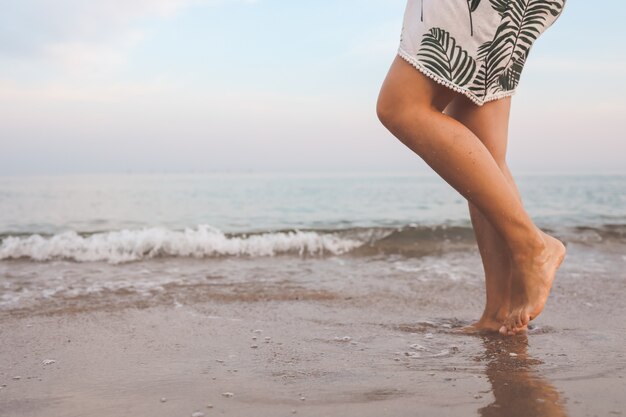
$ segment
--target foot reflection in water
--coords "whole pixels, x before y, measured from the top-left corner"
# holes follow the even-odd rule
[[[486,362],[486,374],[492,386],[492,391],[495,397],[495,401],[489,405],[478,410],[479,415],[485,417],[529,417],[555,417],[568,416],[556,388],[538,374],[536,366],[544,362],[528,357],[528,340],[525,334],[510,338],[504,338],[497,336],[483,336],[483,342],[485,349],[485,353],[481,360]]]

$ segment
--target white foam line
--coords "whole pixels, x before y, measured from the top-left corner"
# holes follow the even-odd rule
[[[218,229],[207,225],[201,225],[194,229],[189,228],[182,231],[176,231],[163,228],[149,228],[138,230],[125,230],[99,233],[84,237],[74,232],[67,232],[47,237],[36,235],[24,237],[6,237],[0,245],[0,260],[26,258],[38,261],[46,261],[56,259],[65,259],[81,262],[106,261],[112,263],[122,263],[160,256],[187,257],[240,256],[273,256],[278,254],[291,253],[316,255],[325,254],[342,254],[362,245],[364,242],[343,238],[333,234],[323,234],[307,231],[274,232],[248,236],[228,237]]]

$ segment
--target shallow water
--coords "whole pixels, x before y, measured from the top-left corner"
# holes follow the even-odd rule
[[[163,285],[173,285],[185,277],[184,285],[203,284],[197,270],[204,268],[235,281],[254,281],[254,269],[265,269],[278,276],[312,268],[325,270],[330,276],[341,273],[340,265],[348,262],[357,274],[367,277],[391,273],[413,273],[417,280],[438,279],[439,275],[475,282],[481,274],[476,260],[470,261],[471,269],[453,264],[457,258],[476,257],[476,246],[465,201],[439,177],[404,174],[245,174],[0,177],[0,308],[13,308],[38,298],[47,300],[103,292],[141,292],[162,291]],[[590,249],[587,265],[607,263],[606,268],[620,270],[626,255],[626,176],[521,176],[518,180],[527,208],[539,226],[572,245]],[[313,278],[323,284],[323,276]]]
[[[513,338],[462,335],[456,330],[478,318],[484,302],[483,271],[465,203],[438,178],[410,176],[311,175],[299,176],[231,174],[227,175],[0,178],[0,387],[0,404],[14,416],[118,415],[120,410],[137,415],[189,415],[198,410],[233,415],[300,415],[409,416],[417,409],[430,416],[582,416],[626,414],[622,390],[626,366],[626,327],[620,317],[626,316],[626,177],[525,177],[518,180],[529,211],[540,226],[564,240],[568,250],[546,309],[526,335]],[[252,339],[254,329],[265,329],[257,339]],[[236,392],[232,399],[221,396],[228,391]],[[205,408],[208,400],[216,406],[212,411]]]
[[[278,275],[269,257],[238,262],[254,280],[239,282],[228,277],[228,258],[217,269],[224,275],[211,275],[204,284],[188,282],[207,274],[199,260],[181,263],[188,269],[181,269],[174,258],[121,265],[102,264],[103,269],[164,262],[156,268],[181,277],[176,285],[165,284],[161,295],[146,296],[128,291],[68,296],[64,294],[1,314],[0,363],[3,370],[0,402],[11,416],[112,416],[121,410],[136,415],[191,415],[197,409],[209,414],[252,416],[298,415],[409,416],[418,411],[431,416],[565,416],[620,415],[626,408],[622,393],[626,369],[626,327],[620,320],[607,324],[607,317],[622,317],[626,312],[620,294],[624,282],[611,271],[597,266],[575,268],[581,276],[572,276],[573,268],[560,270],[548,307],[527,333],[513,338],[459,334],[458,330],[475,318],[481,307],[482,290],[479,277],[466,273],[476,266],[469,255],[450,262],[451,268],[418,280],[421,274],[395,268],[408,260],[368,259],[369,268],[354,269],[364,259],[356,257],[329,268],[329,259],[286,257],[293,262]],[[224,392],[234,392],[232,399],[222,396]],[[46,359],[56,362],[43,366]],[[88,264],[74,263],[80,269]]]

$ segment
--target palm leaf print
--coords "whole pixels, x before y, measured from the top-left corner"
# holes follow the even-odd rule
[[[539,36],[545,27],[549,15],[555,16],[559,14],[563,6],[563,2],[554,0],[508,0],[502,22],[496,31],[494,38],[487,47],[488,52],[480,57],[481,65],[476,79],[470,89],[480,96],[484,96],[489,92],[508,90],[511,85],[517,85],[527,55],[533,43]]]
[[[507,4],[509,0],[489,0],[493,9],[498,12],[503,17],[505,13],[507,8]]]
[[[484,43],[478,48],[477,55],[477,59],[480,60],[485,60],[491,48],[492,42],[493,41],[489,41]]]
[[[545,27],[549,15],[555,16],[559,14],[564,4],[560,1],[532,0],[510,0],[507,12],[504,17],[505,23],[510,23],[509,28],[506,32],[509,36],[514,35],[507,62],[504,66],[504,73],[509,72],[515,63],[524,62],[528,53],[534,42],[539,36]]]
[[[478,49],[477,56],[477,60],[480,64],[480,67],[477,73],[476,77],[473,82],[469,89],[477,95],[482,98],[487,94],[489,83],[488,84],[489,78],[487,72],[487,57],[492,45],[492,41],[487,41],[481,45]],[[490,73],[494,70],[492,66]]]
[[[472,14],[478,7],[481,1],[482,0],[467,0],[468,4],[469,13],[470,23],[471,36],[473,36],[473,21]]]
[[[475,60],[469,55],[467,51],[457,45],[456,40],[446,31],[440,28],[434,27],[423,36],[420,50],[417,56],[424,66],[437,75],[460,86],[468,84],[475,74],[477,65]]]
[[[498,81],[500,86],[507,91],[514,90],[517,86],[521,77],[521,73],[528,55],[529,51],[527,51],[525,55],[521,59],[517,59],[499,76]]]

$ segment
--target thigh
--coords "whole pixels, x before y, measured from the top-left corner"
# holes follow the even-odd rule
[[[405,60],[396,55],[381,88],[379,99],[379,105],[390,108],[401,108],[409,106],[422,105],[433,107],[442,112],[455,96],[461,95],[446,87],[437,83],[423,74]]]
[[[476,105],[462,95],[454,98],[445,109],[445,113],[460,122],[473,132],[483,143],[492,155],[496,161],[500,164],[504,163],[507,149],[509,121],[511,102],[511,97],[490,101],[481,106]]]

